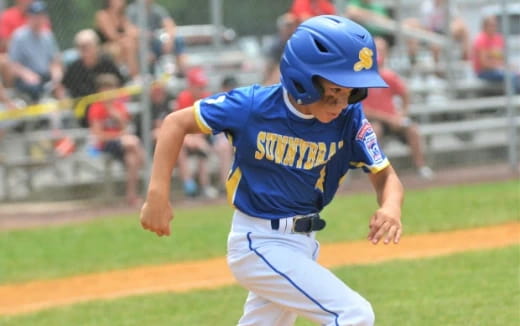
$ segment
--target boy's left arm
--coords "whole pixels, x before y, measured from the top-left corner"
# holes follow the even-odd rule
[[[393,167],[391,165],[374,174],[369,174],[369,177],[376,192],[379,208],[372,216],[369,225],[370,231],[367,239],[376,245],[383,237],[385,245],[391,242],[398,243],[400,239],[402,231],[401,218],[401,211],[404,195],[404,189]]]

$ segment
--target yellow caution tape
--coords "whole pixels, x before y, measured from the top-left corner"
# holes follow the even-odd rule
[[[23,108],[0,111],[0,121],[7,120],[16,120],[26,118],[32,118],[45,115],[64,110],[69,110],[73,107],[74,115],[78,118],[82,118],[85,114],[88,106],[93,103],[101,101],[139,94],[141,92],[142,86],[138,85],[133,85],[108,91],[96,93],[77,99],[67,99],[27,106]],[[154,84],[163,84],[167,79],[162,79],[154,82]]]
[[[64,100],[32,105],[23,108],[0,111],[0,121],[7,120],[16,120],[24,118],[44,115],[63,110],[72,106],[73,100],[71,99],[66,99]]]
[[[108,91],[92,94],[84,97],[78,100],[76,104],[74,109],[74,113],[77,118],[80,118],[84,116],[89,105],[95,102],[118,98],[126,96],[139,94],[141,90],[141,86],[130,86]]]

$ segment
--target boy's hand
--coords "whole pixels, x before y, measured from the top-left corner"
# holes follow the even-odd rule
[[[143,205],[141,210],[140,219],[142,227],[145,229],[155,233],[159,236],[164,236],[162,235],[170,236],[170,222],[173,218],[172,207],[168,200],[162,201],[155,201],[146,201]]]
[[[400,219],[400,211],[396,209],[391,209],[381,207],[383,208],[378,209],[372,217],[369,225],[370,231],[367,239],[376,245],[385,235],[384,244],[388,244],[392,241],[397,244],[400,239],[402,231],[402,227]]]

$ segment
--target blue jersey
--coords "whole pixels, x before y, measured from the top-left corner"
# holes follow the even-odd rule
[[[322,123],[311,116],[302,114],[290,103],[286,91],[278,84],[268,87],[264,87],[257,85],[235,89],[228,93],[220,93],[195,103],[195,117],[200,128],[207,133],[225,132],[230,138],[235,150],[235,157],[226,186],[228,198],[231,204],[248,215],[269,219],[280,218],[320,212],[332,199],[348,169],[362,167],[365,171],[375,173],[385,168],[390,164],[380,148],[372,128],[363,113],[361,103],[350,105],[335,119],[328,123]]]

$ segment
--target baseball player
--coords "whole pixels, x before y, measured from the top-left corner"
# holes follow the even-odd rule
[[[367,94],[367,87],[387,87],[377,71],[376,52],[372,37],[363,27],[345,18],[331,15],[313,17],[300,25],[288,41],[280,65],[282,83],[266,87],[255,85],[213,95],[196,103],[193,107],[170,114],[161,129],[146,201],[141,212],[141,225],[160,236],[169,235],[172,210],[169,200],[171,173],[184,137],[188,133],[225,133],[232,139],[235,155],[227,183],[228,199],[235,209],[228,241],[228,263],[237,281],[249,291],[243,314],[237,325],[284,326],[293,325],[298,314],[323,326],[373,326],[375,317],[370,303],[316,261],[320,247],[314,236],[327,225],[319,213],[332,199],[348,170],[363,167],[376,190],[379,207],[370,219],[368,238],[372,243],[397,243],[401,235],[401,211],[403,188],[394,170],[378,145],[374,131],[364,116],[360,102]]]

